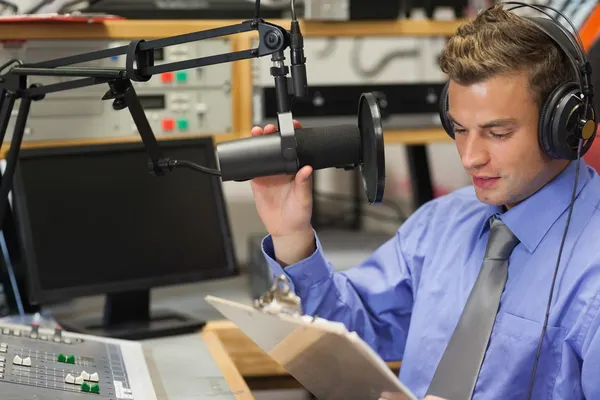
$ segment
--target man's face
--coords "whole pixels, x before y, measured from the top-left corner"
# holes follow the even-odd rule
[[[538,141],[538,108],[525,73],[510,75],[499,75],[480,83],[463,86],[451,80],[448,91],[449,101],[449,116],[454,126],[456,143],[463,166],[472,179],[478,199],[487,204],[504,205],[510,208],[533,194],[556,176],[569,162],[564,160],[552,160],[541,152]]]

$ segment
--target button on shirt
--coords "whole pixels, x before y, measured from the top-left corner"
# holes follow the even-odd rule
[[[345,323],[348,329],[356,332],[386,361],[402,361],[399,379],[419,397],[423,398],[437,365],[456,326],[482,263],[489,233],[488,219],[497,213],[520,241],[510,256],[508,278],[485,357],[472,399],[526,399],[561,239],[564,231],[575,177],[575,162],[571,162],[563,172],[528,199],[505,212],[499,207],[484,204],[477,199],[473,187],[467,187],[431,201],[419,208],[398,230],[395,235],[365,260],[357,260],[357,267],[336,273],[325,257],[317,236],[317,249],[309,258],[283,269],[276,263],[270,235],[263,240],[263,251],[274,275],[287,274],[296,294],[302,298],[304,313]],[[534,386],[533,399],[600,399],[600,176],[582,160],[575,204],[562,256]]]

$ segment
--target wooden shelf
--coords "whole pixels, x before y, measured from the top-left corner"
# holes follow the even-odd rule
[[[384,132],[384,139],[386,144],[403,144],[408,145],[423,144],[435,142],[451,142],[450,137],[441,129],[412,129],[408,130],[392,130]],[[27,141],[23,141],[21,148],[26,149],[49,147],[74,146],[95,145],[104,144],[141,142],[141,138],[137,136],[96,138],[82,139],[54,140]],[[222,142],[233,140],[249,136],[250,129],[237,133],[200,134],[164,136],[157,137],[157,140],[161,141],[183,139],[192,139],[212,136],[216,144]],[[6,141],[0,150],[0,158],[5,158],[7,152],[10,146],[10,141]]]
[[[242,22],[242,20],[114,20],[101,23],[71,23],[49,22],[15,23],[0,23],[0,40],[66,39],[152,39],[233,25]],[[300,21],[304,37],[327,36],[396,36],[400,35],[411,36],[447,36],[454,33],[463,20],[449,21],[424,20],[370,21],[332,22],[316,21]],[[289,20],[267,20],[266,21],[288,29],[290,24]],[[226,36],[232,38],[242,35]]]
[[[141,142],[140,136],[128,136],[126,137],[92,138],[82,139],[54,140],[26,141],[22,141],[21,149],[31,149],[49,147],[78,146],[93,145],[123,143],[132,143]],[[212,136],[216,144],[220,142],[227,141],[239,138],[240,135],[229,133],[217,134],[175,135],[166,137],[164,136],[156,137],[159,142],[163,141],[183,139],[192,139]],[[0,149],[0,158],[5,158],[10,146],[10,140],[5,140],[4,144]]]
[[[452,140],[442,128],[434,129],[426,128],[428,129],[417,129],[395,130],[384,131],[384,140],[386,144],[397,144],[414,145],[431,143],[436,142],[450,142]]]
[[[461,20],[446,21],[438,20],[407,20],[403,19],[395,21],[353,21],[345,22],[341,21],[337,22],[331,21],[300,21],[300,24],[303,36],[307,37],[344,36],[342,37],[365,36],[449,36],[453,34],[460,25],[467,21]],[[290,21],[276,20],[278,21],[268,21],[289,29]]]

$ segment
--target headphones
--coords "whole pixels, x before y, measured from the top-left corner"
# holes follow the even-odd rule
[[[516,5],[507,11],[523,7],[528,7],[536,10],[550,17],[523,17],[533,23],[556,43],[568,57],[578,77],[578,82],[573,81],[563,82],[553,89],[543,103],[539,117],[538,138],[540,146],[544,153],[553,158],[560,159],[574,160],[578,158],[578,143],[580,139],[586,141],[581,150],[580,156],[584,155],[590,147],[596,135],[596,114],[592,104],[593,90],[591,83],[591,65],[586,56],[581,39],[572,23],[561,13],[550,6],[529,4],[509,1],[500,4]],[[448,82],[440,93],[439,112],[442,126],[451,138],[455,138],[452,124],[447,115],[448,107]],[[577,38],[565,28],[558,21],[542,8],[548,9],[563,17],[569,24],[577,36]]]

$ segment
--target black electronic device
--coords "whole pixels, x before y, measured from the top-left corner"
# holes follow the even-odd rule
[[[361,147],[352,147],[353,155],[343,158],[343,165],[320,160],[323,168],[334,167],[347,169],[360,168],[363,172],[363,179],[370,203],[377,203],[383,198],[384,182],[384,167],[383,136],[379,108],[371,93],[361,95],[357,126],[315,128],[295,131],[291,109],[294,99],[306,96],[308,92],[303,38],[294,8],[294,0],[290,0],[292,20],[289,31],[279,26],[264,21],[260,16],[260,0],[255,2],[255,18],[229,26],[148,41],[135,39],[129,45],[26,65],[21,60],[11,60],[0,67],[0,145],[4,138],[16,99],[21,99],[0,191],[0,225],[4,216],[28,116],[33,101],[42,101],[47,94],[99,84],[108,84],[109,89],[101,100],[112,101],[114,110],[129,110],[149,156],[148,166],[151,174],[161,176],[179,167],[190,168],[203,173],[221,176],[221,171],[184,160],[173,159],[165,156],[153,133],[131,81],[148,81],[154,74],[200,67],[271,55],[272,65],[270,72],[274,79],[277,92],[278,132],[278,155],[270,151],[272,165],[266,165],[266,161],[261,161],[261,173],[296,174],[302,161],[299,156],[302,152],[309,157],[318,154],[329,159],[332,155],[317,146],[331,139],[343,143],[335,135],[344,135],[349,141],[360,137]],[[154,65],[154,57],[157,50],[170,46],[250,31],[258,31],[259,44],[256,48],[157,65]],[[86,67],[71,67],[73,65],[126,54],[126,68]],[[45,86],[27,83],[30,76],[51,76],[70,77],[75,79]],[[255,160],[253,152],[248,150],[248,159],[240,165],[238,156],[234,157],[240,169],[250,168]],[[303,148],[301,135],[310,133],[329,138],[315,141],[306,140],[308,147]],[[252,140],[241,139],[251,147],[264,139],[257,137]],[[290,48],[290,68],[285,63],[285,48]],[[230,154],[234,144],[220,147]],[[291,87],[288,87],[288,72],[291,72]],[[238,175],[229,170],[228,178]],[[246,179],[260,176],[245,176]]]
[[[407,18],[411,18],[415,8],[423,8],[428,18],[433,18],[435,12],[438,7],[449,7],[453,9],[456,18],[462,18],[469,4],[469,0],[379,0],[375,8],[370,2],[363,0],[305,0],[305,18],[310,19],[337,21],[357,21],[366,20],[370,21],[385,20],[396,20],[404,15]]]
[[[221,184],[217,177],[206,174],[199,176],[189,169],[165,179],[159,179],[146,173],[147,154],[141,142],[103,145],[61,147],[23,150],[20,157],[12,195],[14,212],[22,245],[23,262],[27,272],[29,294],[33,303],[57,302],[83,296],[106,294],[104,314],[101,319],[59,320],[66,330],[102,336],[136,339],[197,331],[205,322],[195,317],[171,311],[150,311],[150,288],[232,276],[238,273]],[[162,146],[174,156],[214,168],[216,164],[213,141],[208,138],[165,141]]]
[[[439,122],[427,121],[429,116],[438,114],[439,99],[445,84],[441,83],[419,83],[375,84],[369,85],[359,84],[327,85],[311,86],[307,97],[294,101],[294,116],[303,121],[309,121],[329,118],[339,120],[344,120],[355,115],[354,105],[365,92],[372,93],[378,104],[384,129],[397,129],[411,127],[421,127],[429,125],[433,127],[439,127]],[[262,120],[276,120],[276,93],[274,87],[263,87],[260,92],[262,100],[261,114]],[[416,122],[409,122],[412,118]]]
[[[73,400],[91,398],[123,400],[156,400],[161,397],[155,392],[151,372],[151,365],[147,363],[145,353],[141,343],[137,342],[90,336],[64,331],[62,326],[53,327],[42,325],[35,320],[29,325],[6,322],[0,322],[0,397],[4,399]]]

